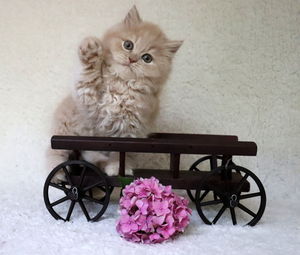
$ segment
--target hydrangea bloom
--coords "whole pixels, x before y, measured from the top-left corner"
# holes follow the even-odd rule
[[[172,191],[171,186],[162,186],[157,179],[153,177],[147,179],[139,178],[123,189],[123,195],[120,201],[120,209],[121,215],[116,228],[119,234],[128,241],[146,243],[160,243],[173,237],[179,233],[183,232],[185,228],[189,223],[189,217],[191,213],[191,209],[187,207],[189,201],[184,198],[177,195]]]

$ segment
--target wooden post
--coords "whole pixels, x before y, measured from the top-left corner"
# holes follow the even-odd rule
[[[119,175],[121,176],[125,176],[125,152],[121,151],[119,157]]]
[[[173,178],[178,178],[179,176],[179,172],[180,158],[180,154],[178,153],[171,153],[170,156],[170,169],[173,173]]]
[[[231,171],[227,171],[227,169],[223,170],[225,171],[222,171],[221,175],[223,180],[225,179],[226,180],[230,179],[229,180],[232,178],[232,174],[231,176],[232,172]],[[232,155],[223,155],[222,158],[222,166],[224,166],[225,167],[228,162],[228,161],[232,160]]]
[[[215,169],[216,167],[217,169],[217,156],[216,155],[212,155],[212,157],[210,161],[210,165],[211,171]]]

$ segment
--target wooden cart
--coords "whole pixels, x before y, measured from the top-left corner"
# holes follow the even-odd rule
[[[68,161],[62,163],[53,169],[47,178],[44,187],[44,198],[47,209],[55,219],[69,221],[76,203],[78,203],[88,221],[96,221],[103,215],[109,203],[111,193],[114,187],[122,187],[136,178],[147,178],[154,176],[164,185],[172,185],[172,189],[186,189],[189,197],[196,205],[197,211],[202,220],[207,224],[213,224],[217,223],[226,210],[230,213],[232,224],[241,224],[253,226],[262,218],[266,204],[266,195],[263,185],[256,175],[246,168],[234,164],[232,156],[255,156],[257,152],[256,143],[239,141],[237,136],[186,134],[162,133],[155,133],[146,138],[85,137],[81,136],[53,136],[51,140],[52,148],[58,150],[70,150],[70,156]],[[132,176],[125,176],[125,155],[130,152],[141,153],[166,153],[170,155],[170,165],[168,170],[150,169],[135,169]],[[119,176],[108,176],[96,166],[79,158],[82,150],[90,151],[119,152],[120,156],[119,163]],[[204,155],[191,165],[189,171],[180,170],[180,154],[191,154]],[[57,172],[64,172],[66,180],[58,184],[51,181]],[[61,192],[60,197],[52,199],[50,195],[51,191]],[[209,162],[209,171],[203,171],[205,162]],[[96,197],[94,194],[96,189],[101,190]],[[56,208],[65,208],[65,212]],[[251,207],[247,206],[246,201]],[[66,202],[70,205],[65,206]]]

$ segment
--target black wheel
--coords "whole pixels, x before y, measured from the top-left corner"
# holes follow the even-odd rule
[[[202,171],[212,171],[214,167],[218,167],[221,166],[222,162],[222,156],[215,156],[210,155],[202,157],[196,161],[190,166],[189,171],[193,171],[197,172]],[[195,196],[196,190],[186,190],[189,197],[192,202],[195,202]],[[205,167],[205,163],[206,163],[209,162],[209,165]],[[231,164],[235,165],[234,164],[231,160],[230,164]],[[216,195],[215,193],[215,198],[217,199]]]
[[[257,176],[249,170],[240,166],[234,165],[229,165],[227,170],[223,167],[219,167],[207,176],[200,185],[202,188],[197,189],[195,199],[196,207],[199,215],[204,222],[205,223],[210,225],[222,221],[227,221],[231,217],[232,224],[247,225],[254,226],[261,218],[264,212],[266,204],[266,196],[264,188],[261,182]],[[228,171],[231,173],[231,178],[223,181],[221,171]],[[228,217],[223,217],[226,213]],[[217,199],[213,198],[216,194]]]
[[[52,170],[45,181],[43,194],[46,207],[52,216],[56,219],[60,219],[65,221],[69,221],[72,214],[78,214],[80,210],[74,210],[75,205],[78,204],[88,221],[97,221],[103,214],[107,208],[113,187],[109,186],[105,175],[95,166],[83,160],[75,160],[73,161],[67,161],[59,165]],[[53,183],[54,177],[58,174],[64,176],[65,180],[58,183]]]

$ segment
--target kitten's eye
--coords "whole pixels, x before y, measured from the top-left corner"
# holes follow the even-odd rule
[[[127,41],[124,41],[123,46],[126,50],[132,50],[134,46],[133,42],[129,40],[125,40]]]
[[[147,54],[142,55],[142,60],[143,58],[144,62],[149,63],[153,60],[152,56],[150,54],[146,53]]]

